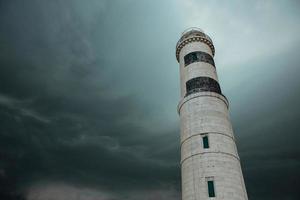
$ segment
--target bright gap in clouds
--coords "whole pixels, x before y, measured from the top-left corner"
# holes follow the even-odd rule
[[[281,2],[274,3],[274,1],[236,1],[228,3],[227,1],[212,1],[182,0],[180,2],[185,20],[185,27],[201,27],[205,32],[211,36],[216,48],[216,54],[215,58],[218,65],[219,70],[223,70],[237,67],[241,64],[265,57],[270,57],[284,51],[300,40],[300,38],[297,34],[300,29],[300,25],[296,16],[298,12],[297,8],[289,5],[297,3],[292,1],[288,4]],[[288,14],[282,15],[283,11]]]

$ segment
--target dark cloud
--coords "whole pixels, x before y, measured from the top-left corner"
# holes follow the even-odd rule
[[[177,3],[164,2],[110,1],[69,2],[58,1],[36,1],[24,2],[10,1],[0,3],[0,152],[0,199],[22,199],[24,192],[35,191],[36,195],[42,193],[44,187],[53,188],[56,183],[64,183],[61,187],[79,194],[85,187],[94,190],[88,194],[103,195],[103,199],[180,199],[179,136],[179,128],[176,107],[179,97],[179,74],[174,52],[176,43],[183,24]],[[299,43],[295,43],[290,49],[230,70],[221,70],[221,80],[222,88],[231,103],[231,111],[249,197],[255,199],[296,199],[300,196],[296,189],[299,185],[299,160],[300,150],[297,144],[300,138],[297,133],[299,117],[299,80],[297,76],[299,72]]]
[[[117,24],[119,16],[129,17],[128,23],[132,23],[135,15],[127,16],[130,5],[139,6],[129,2],[118,8],[108,2],[91,1],[92,5],[82,5],[81,1],[70,4],[60,1],[45,2],[35,1],[29,3],[8,2],[2,6],[1,47],[1,94],[0,99],[1,109],[0,116],[3,126],[1,126],[1,166],[3,182],[8,180],[14,183],[2,190],[2,194],[20,191],[39,181],[61,181],[109,190],[123,190],[159,188],[163,185],[179,185],[178,125],[162,130],[152,128],[151,121],[155,123],[157,110],[145,107],[136,90],[125,89],[136,85],[142,88],[149,87],[139,80],[139,72],[130,71],[133,67],[145,67],[140,57],[145,55],[136,53],[142,39],[129,34],[131,24]],[[129,47],[126,38],[139,45]],[[130,48],[139,57],[127,55]],[[132,77],[136,77],[137,82],[130,82]]]
[[[292,48],[275,54],[270,61],[269,57],[255,60],[251,63],[244,65],[243,69],[236,69],[235,75],[245,73],[243,80],[236,78],[238,83],[227,94],[233,105],[231,109],[232,118],[238,142],[239,150],[243,166],[244,175],[246,180],[249,197],[257,199],[297,199],[300,195],[296,188],[300,185],[298,178],[300,175],[299,171],[300,163],[300,148],[297,144],[300,139],[298,134],[300,115],[300,105],[298,101],[300,94],[299,90],[300,82],[298,78],[299,71],[299,57],[296,55],[299,50],[299,43],[295,43]],[[237,95],[235,91],[239,91]]]

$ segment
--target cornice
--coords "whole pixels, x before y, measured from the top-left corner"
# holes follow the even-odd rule
[[[193,42],[202,42],[206,44],[211,48],[213,56],[215,55],[215,49],[213,43],[209,40],[204,37],[200,36],[191,36],[193,37],[188,37],[190,38],[185,39],[179,43],[177,44],[176,49],[176,56],[178,63],[179,61],[179,54],[182,48],[186,45]]]

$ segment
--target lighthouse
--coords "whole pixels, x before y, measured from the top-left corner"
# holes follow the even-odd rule
[[[229,105],[227,98],[223,95],[218,79],[215,62],[214,63],[215,48],[211,39],[204,31],[198,28],[191,28],[183,32],[176,46],[176,57],[180,67],[180,83],[181,97],[177,108],[180,118],[180,128],[181,135],[180,139],[181,153],[182,198],[182,200],[246,200],[248,199],[240,163],[240,159],[237,150],[232,127],[228,111]]]

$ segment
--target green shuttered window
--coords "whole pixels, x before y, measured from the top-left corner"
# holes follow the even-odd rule
[[[206,148],[204,149],[209,148],[209,145],[208,136],[204,136],[202,137],[203,143],[203,148]]]
[[[209,197],[215,197],[214,182],[215,181],[210,180],[208,182],[207,180],[208,188],[208,193]]]

